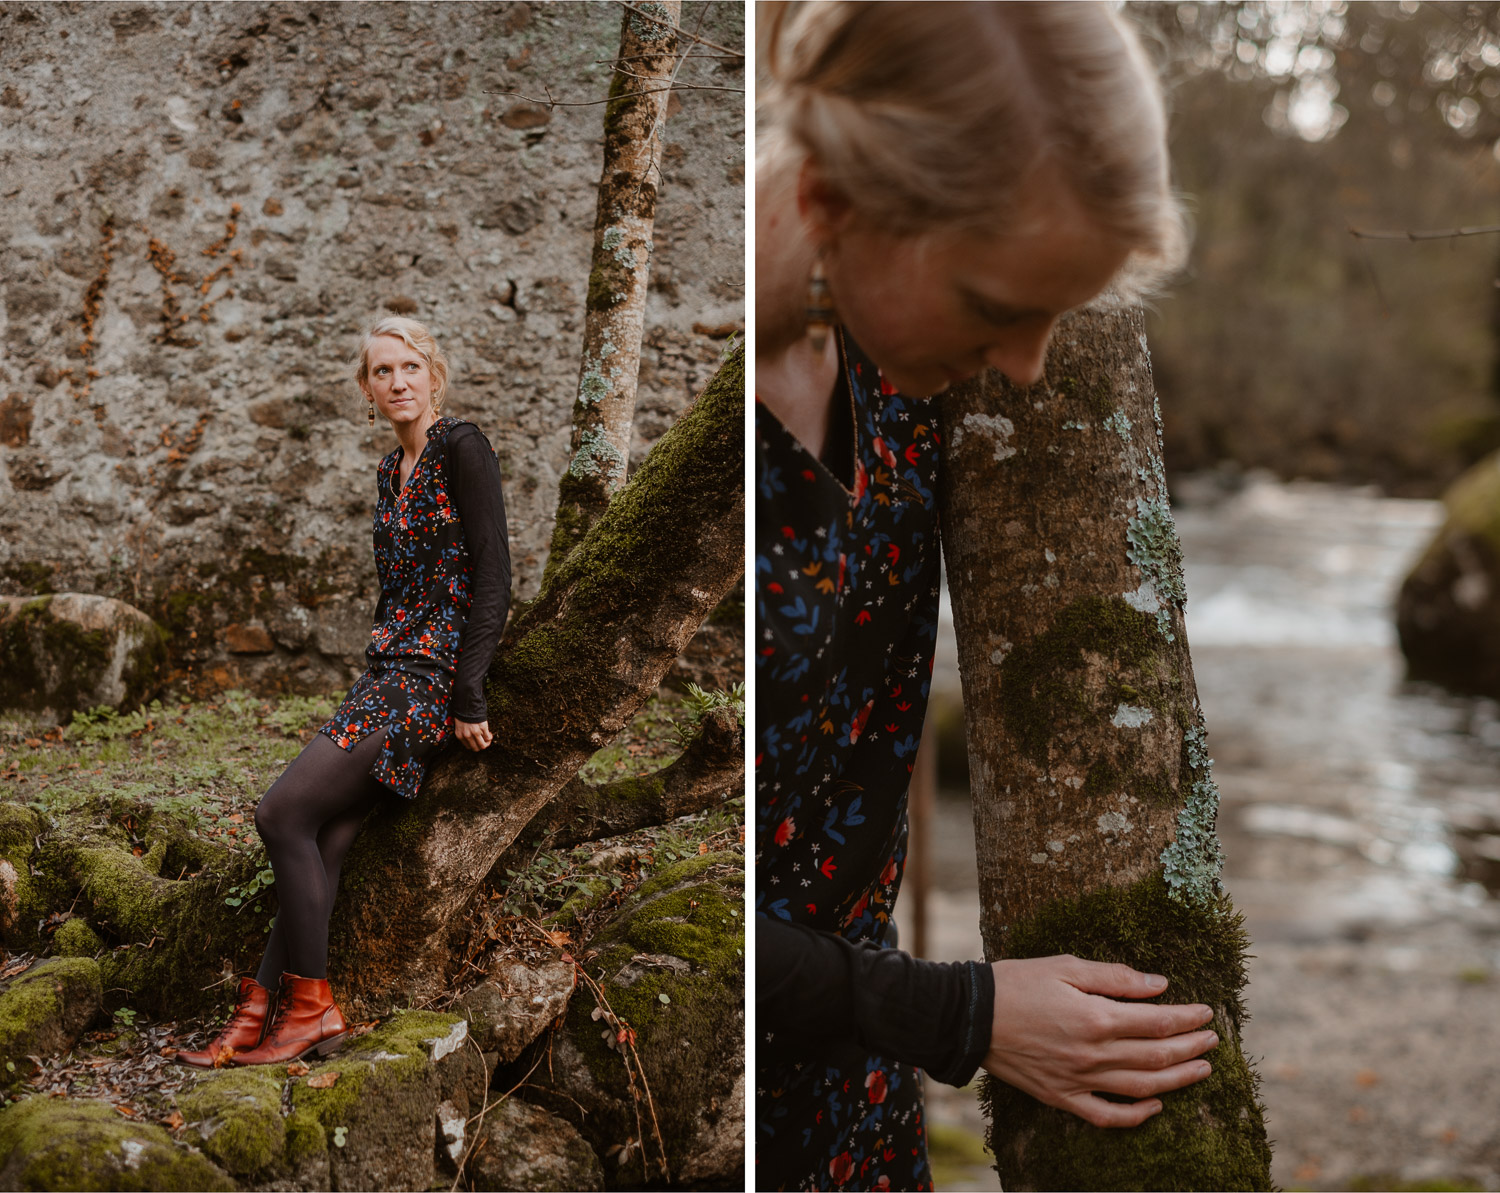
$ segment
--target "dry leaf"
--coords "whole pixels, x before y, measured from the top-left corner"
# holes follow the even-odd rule
[[[133,1118],[137,1116],[137,1111],[132,1107],[121,1105],[116,1105],[115,1108],[121,1115]]]
[[[337,1071],[322,1073],[310,1078],[307,1083],[310,1088],[321,1089],[331,1088],[337,1081],[341,1074]]]
[[[572,943],[571,937],[567,932],[559,930],[545,931],[546,938],[550,944],[558,947],[562,947]]]
[[[176,1130],[180,1128],[185,1124],[185,1120],[182,1114],[178,1111],[174,1110],[171,1115],[160,1122],[170,1130]]]
[[[213,1060],[213,1068],[218,1069],[232,1066],[234,1054],[234,1049],[228,1045],[222,1045]]]
[[[287,1074],[292,1077],[297,1077],[306,1075],[310,1070],[310,1065],[300,1061],[295,1061],[287,1066]]]
[[[708,843],[704,842],[700,842],[698,846],[698,853],[700,856],[709,853]]]
[[[165,1058],[170,1059],[176,1056],[180,1049],[174,1047],[166,1046],[159,1049],[159,1055]]]

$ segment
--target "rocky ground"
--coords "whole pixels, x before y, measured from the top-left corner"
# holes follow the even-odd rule
[[[201,1046],[216,1028],[211,1019],[152,1019],[131,1006],[127,992],[101,988],[98,963],[110,950],[88,924],[64,909],[49,916],[39,952],[6,955],[0,966],[0,1186],[45,1188],[428,1188],[597,1188],[661,1183],[664,1163],[675,1183],[712,1188],[737,1170],[742,1154],[743,1094],[705,1030],[709,986],[739,998],[743,971],[743,803],[738,798],[710,812],[571,850],[526,850],[476,913],[466,983],[426,1006],[357,1027],[361,1039],[320,1065],[202,1072],[173,1063],[177,1051]],[[147,795],[195,810],[199,832],[262,860],[257,879],[228,894],[244,916],[271,922],[275,894],[253,827],[254,802],[333,708],[339,694],[263,701],[233,690],[212,701],[166,700],[130,715],[79,716],[67,727],[43,731],[23,722],[0,722],[2,799],[55,816]],[[676,755],[693,706],[671,697],[649,703],[623,736],[591,761],[584,777],[597,781],[650,772]],[[694,1103],[706,1080],[670,1063],[682,1052],[723,1078],[710,1106]],[[620,1070],[599,1080],[598,1059],[579,1035],[601,1036]],[[32,1004],[51,989],[58,993],[41,1030]],[[733,1024],[741,1006],[715,1007],[712,1017]]]

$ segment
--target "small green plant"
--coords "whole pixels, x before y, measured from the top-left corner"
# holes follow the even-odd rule
[[[687,695],[682,703],[682,719],[678,727],[678,735],[685,742],[695,736],[704,718],[716,708],[728,708],[733,712],[739,725],[743,729],[745,718],[745,684],[739,683],[733,684],[729,691],[717,690],[709,691],[689,682]]]
[[[259,868],[255,874],[243,884],[231,886],[224,900],[225,904],[238,909],[259,896],[261,892],[274,885],[274,872],[269,865]],[[261,904],[255,903],[254,910],[258,912],[262,910]]]
[[[127,1007],[122,1007],[114,1012],[114,1018],[119,1024],[122,1030],[133,1030],[138,1013],[134,1009]]]

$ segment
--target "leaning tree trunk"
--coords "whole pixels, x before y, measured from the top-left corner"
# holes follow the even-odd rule
[[[940,496],[946,569],[954,606],[971,767],[984,944],[989,960],[1066,953],[1167,975],[1166,1001],[1211,1004],[1221,1044],[1210,1054],[1211,1078],[1163,1098],[1165,1109],[1138,1129],[1104,1131],[990,1078],[986,1094],[997,1170],[1006,1189],[1267,1189],[1270,1157],[1254,1073],[1241,1048],[1246,935],[1219,882],[1221,856],[1215,829],[1217,798],[1184,629],[1181,557],[1162,468],[1160,425],[1139,307],[1075,314],[1058,327],[1043,383],[1021,389],[992,372],[940,399],[945,439]]]
[[[743,348],[728,358],[695,404],[658,442],[629,484],[513,624],[487,675],[487,705],[495,743],[477,757],[455,749],[434,767],[416,801],[372,815],[348,858],[333,921],[329,966],[341,993],[362,1013],[425,1000],[440,992],[456,964],[448,932],[499,856],[538,811],[574,777],[587,759],[622,730],[658,684],[698,627],[743,572]]]
[[[587,292],[583,352],[573,418],[570,465],[560,481],[557,513],[545,575],[550,577],[601,515],[626,477],[653,241],[661,135],[676,58],[675,26],[680,14],[681,0],[666,0],[652,6],[658,21],[627,9],[623,15],[620,44],[604,118],[605,135],[602,174],[598,189],[592,260]]]

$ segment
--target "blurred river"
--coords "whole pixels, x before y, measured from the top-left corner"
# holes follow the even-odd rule
[[[1259,1060],[1278,1183],[1288,1188],[1500,1188],[1500,899],[1500,706],[1491,700],[1454,697],[1432,686],[1406,684],[1391,611],[1396,587],[1442,519],[1439,503],[1381,498],[1368,491],[1253,479],[1229,492],[1210,478],[1184,478],[1173,491],[1187,566],[1187,630],[1222,798],[1219,827],[1227,858],[1225,880],[1253,940],[1245,1046]],[[977,891],[967,792],[942,791],[929,837],[935,886],[929,897],[928,952],[941,960],[980,956]],[[995,1174],[962,1160],[963,1144],[983,1127],[972,1093],[929,1085],[939,1188],[994,1189]],[[960,699],[950,616],[945,606],[933,701]]]

